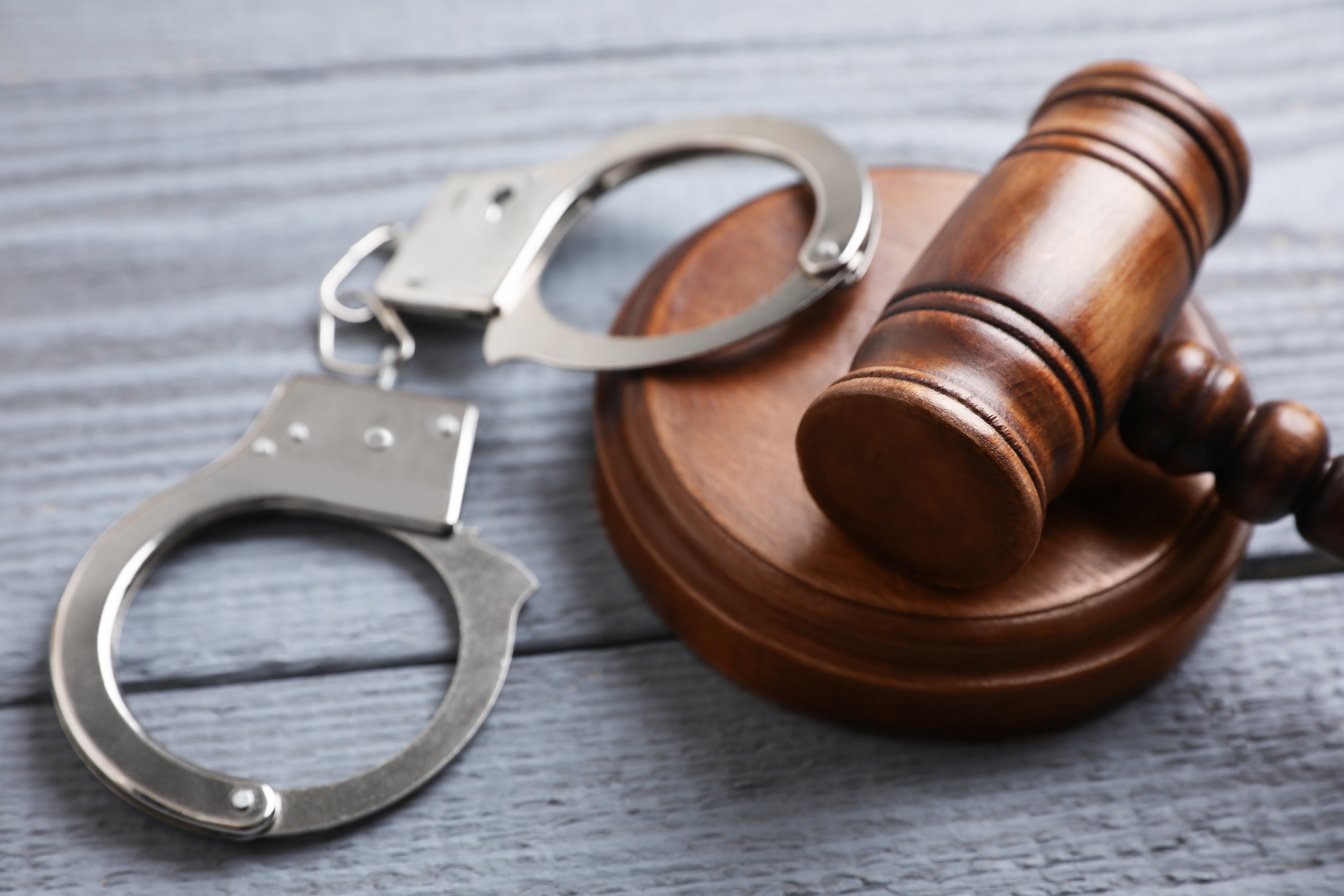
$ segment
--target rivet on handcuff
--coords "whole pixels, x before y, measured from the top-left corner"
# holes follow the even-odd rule
[[[196,831],[239,839],[300,834],[331,828],[381,810],[423,786],[449,763],[479,729],[500,691],[510,663],[518,613],[538,584],[525,567],[457,525],[479,411],[469,403],[391,390],[398,371],[414,355],[415,343],[400,310],[484,319],[486,360],[528,359],[574,369],[609,370],[653,367],[707,354],[782,321],[830,291],[862,276],[875,241],[874,201],[866,173],[844,148],[813,128],[776,118],[730,117],[653,126],[626,132],[577,157],[549,165],[450,176],[412,229],[381,225],[354,244],[321,282],[318,345],[322,364],[335,373],[377,381],[372,385],[297,374],[283,382],[241,440],[214,463],[139,505],[105,532],[80,561],[60,601],[52,632],[50,668],[56,710],[70,741],[92,771],[115,792],[149,813]],[[339,782],[289,790],[200,768],[170,753],[148,736],[129,711],[113,674],[118,627],[141,580],[172,547],[215,520],[259,510],[331,517],[364,525],[397,539],[421,555],[445,582],[457,611],[461,641],[451,685],[429,723],[400,753],[375,768]],[[697,330],[648,338],[608,336],[573,329],[549,314],[537,290],[543,268],[570,227],[603,193],[644,172],[694,156],[740,152],[780,160],[800,171],[815,197],[815,219],[792,275],[751,309]],[[377,322],[392,340],[375,363],[347,360],[336,353],[337,323]],[[371,290],[341,291],[343,281],[367,256],[391,255]]]

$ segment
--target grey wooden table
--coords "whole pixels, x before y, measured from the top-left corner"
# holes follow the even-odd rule
[[[859,734],[791,714],[744,694],[699,663],[648,611],[603,539],[590,492],[589,376],[520,365],[487,370],[471,333],[429,333],[410,385],[473,398],[485,408],[465,518],[536,571],[544,585],[522,616],[518,660],[496,711],[463,758],[413,801],[360,827],[300,841],[237,845],[179,833],[114,800],[82,767],[58,730],[46,693],[46,635],[64,580],[93,537],[123,511],[222,452],[286,372],[312,369],[315,279],[351,239],[379,220],[412,217],[446,171],[552,159],[627,125],[696,114],[751,110],[800,117],[828,128],[870,163],[935,163],[982,169],[1018,134],[1034,102],[1057,77],[1092,59],[1129,55],[1173,66],[1201,81],[1242,123],[1258,166],[1244,222],[1211,257],[1200,287],[1240,351],[1261,396],[1301,398],[1344,435],[1344,7],[1331,3],[1125,1],[1089,7],[1070,0],[975,5],[812,2],[555,3],[234,2],[209,9],[169,3],[0,3],[0,582],[0,891],[526,893],[1344,893],[1344,576],[1282,524],[1261,531],[1226,608],[1193,656],[1161,685],[1096,721],[1050,737],[969,746]],[[257,529],[223,528],[176,557],[152,579],[128,618],[119,670],[134,710],[167,745],[204,764],[290,784],[334,779],[390,754],[424,722],[451,671],[454,631],[425,572],[376,538],[277,521]],[[632,184],[575,234],[545,286],[572,319],[601,326],[630,282],[679,233],[781,177],[766,164],[709,165]]]

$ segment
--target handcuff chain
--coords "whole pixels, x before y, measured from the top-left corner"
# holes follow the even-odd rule
[[[403,235],[403,228],[395,223],[386,223],[374,228],[354,243],[329,270],[319,285],[320,312],[318,326],[318,351],[321,362],[328,370],[352,376],[375,379],[380,388],[391,389],[400,370],[415,354],[415,341],[399,314],[370,289],[340,290],[342,283],[363,261],[375,255],[386,255],[394,252]],[[354,324],[376,321],[395,342],[383,348],[376,363],[351,360],[339,357],[336,347],[336,325],[338,321]],[[348,304],[350,299],[358,301],[357,305]]]

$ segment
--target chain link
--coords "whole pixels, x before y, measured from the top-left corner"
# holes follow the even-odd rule
[[[375,379],[381,388],[391,389],[399,371],[415,354],[415,341],[399,314],[371,290],[361,289],[340,291],[344,280],[365,260],[375,255],[385,255],[394,251],[402,235],[402,228],[396,224],[385,224],[375,228],[355,242],[322,279],[319,288],[320,310],[318,325],[318,351],[321,362],[329,370],[347,375]],[[375,321],[394,342],[382,349],[377,362],[358,361],[340,357],[336,345],[337,321],[357,325]]]

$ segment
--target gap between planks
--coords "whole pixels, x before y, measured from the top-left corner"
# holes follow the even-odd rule
[[[277,671],[258,663],[255,668],[222,674],[178,675],[125,683],[120,687],[125,694],[172,692],[241,684],[272,682],[444,665],[453,667],[456,654],[431,652],[365,661],[316,662],[293,666]],[[1278,556],[1246,557],[1232,585],[1344,574],[1344,562],[1320,553],[1305,552]],[[669,629],[623,637],[600,638],[592,641],[564,641],[516,646],[512,654],[515,659],[572,653],[617,650],[674,641],[678,638]],[[50,694],[44,690],[0,701],[0,709],[38,705],[50,700]]]
[[[268,669],[261,663],[254,669],[222,674],[208,674],[199,676],[181,675],[119,684],[122,694],[163,693],[232,685],[284,681],[331,676],[438,666],[455,667],[455,654],[426,653],[394,658],[383,658],[366,662],[352,661],[304,664],[276,672]],[[669,631],[619,638],[609,638],[587,643],[571,643],[539,644],[517,647],[512,652],[513,659],[581,652],[595,652],[624,649],[673,641],[677,638]],[[39,705],[52,699],[46,690],[0,700],[0,709]]]

